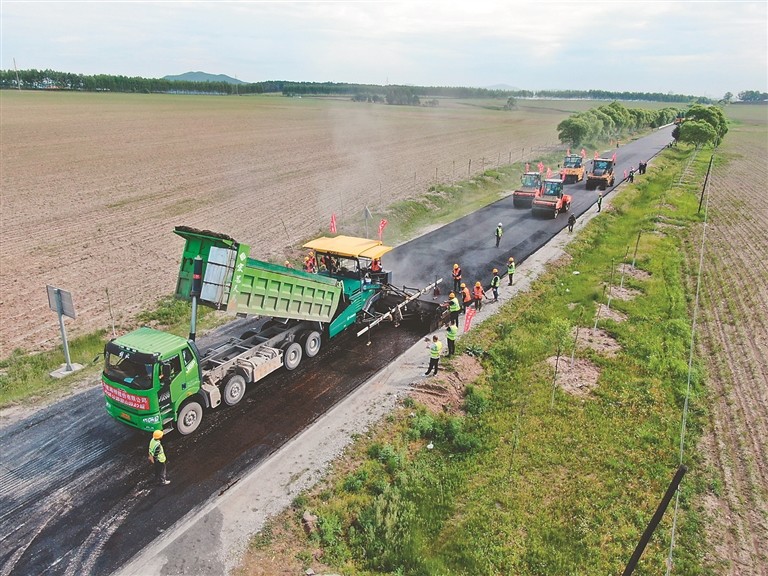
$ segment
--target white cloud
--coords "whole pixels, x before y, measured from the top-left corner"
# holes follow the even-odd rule
[[[416,84],[483,85],[506,83],[525,88],[586,88],[716,94],[744,89],[766,90],[768,3],[761,1],[732,2],[644,1],[462,1],[362,2],[22,2],[2,1],[2,69],[11,68],[14,56],[20,68],[47,68],[88,74],[99,73],[157,76],[195,70],[233,75],[247,81],[274,79],[376,83],[392,82]],[[590,75],[589,70],[603,64],[608,74]]]

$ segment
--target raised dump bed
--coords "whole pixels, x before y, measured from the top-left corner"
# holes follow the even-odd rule
[[[343,283],[331,277],[314,274],[250,258],[248,245],[239,243],[227,235],[184,227],[177,227],[174,232],[186,240],[177,281],[175,296],[189,301],[193,277],[194,259],[199,256],[202,260],[202,287],[199,303],[218,309],[224,309],[231,313],[323,322],[330,322],[337,310],[343,289]]]

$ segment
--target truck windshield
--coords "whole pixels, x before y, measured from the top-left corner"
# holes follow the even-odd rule
[[[132,355],[124,351],[117,352],[108,348],[105,354],[105,360],[104,373],[109,379],[137,390],[148,390],[153,388],[153,378],[154,364],[147,355]]]
[[[538,187],[538,181],[539,179],[537,175],[531,174],[524,174],[522,177],[522,186],[531,188]]]
[[[601,171],[599,172],[603,172],[606,170],[610,167],[610,163],[609,161],[601,160],[603,161],[599,160],[594,162],[594,171],[596,172]]]

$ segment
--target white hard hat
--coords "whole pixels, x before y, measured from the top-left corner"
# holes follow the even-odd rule
[[[498,225],[500,228],[502,225],[501,221]]]

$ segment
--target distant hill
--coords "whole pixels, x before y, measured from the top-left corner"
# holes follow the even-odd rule
[[[247,83],[223,74],[216,75],[198,71],[175,75],[168,75],[163,77],[163,79],[173,81],[211,82],[223,82],[231,84],[245,84]]]

